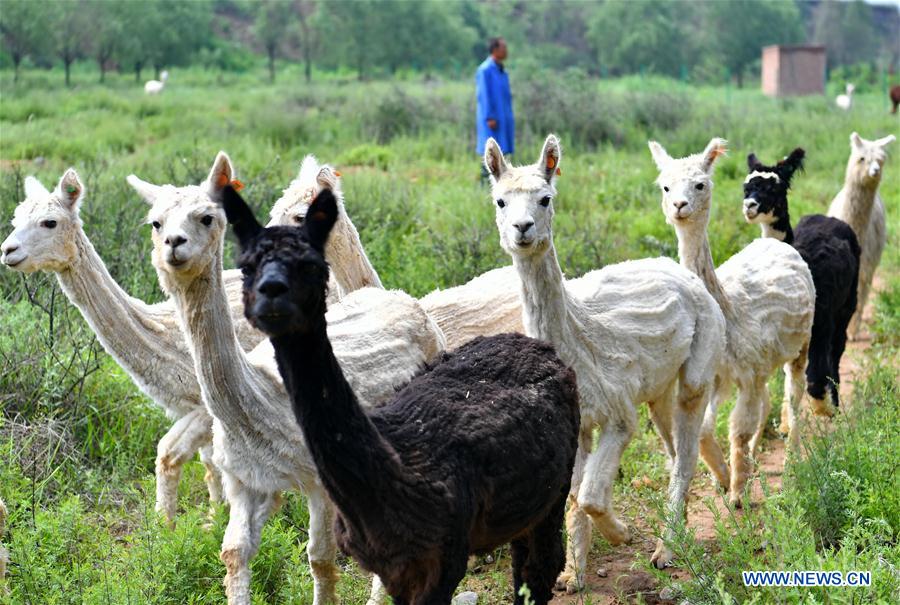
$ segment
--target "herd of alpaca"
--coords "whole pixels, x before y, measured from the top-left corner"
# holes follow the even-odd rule
[[[152,262],[168,300],[152,305],[131,297],[113,280],[82,227],[79,211],[86,191],[75,170],[68,169],[52,192],[29,176],[0,259],[10,270],[52,272],[114,360],[174,422],[158,444],[156,509],[170,525],[177,516],[177,489],[183,465],[199,452],[211,502],[227,501],[230,515],[221,546],[229,605],[250,604],[250,563],[260,546],[261,530],[285,491],[300,490],[307,498],[310,520],[307,548],[316,605],[337,603],[338,547],[374,574],[369,604],[447,605],[465,573],[468,556],[510,543],[516,604],[525,602],[518,589],[526,584],[537,605],[549,603],[554,585],[571,593],[583,587],[593,525],[613,545],[630,540],[630,530],[615,512],[611,496],[621,457],[637,427],[637,406],[645,401],[670,463],[666,521],[651,560],[660,568],[672,563],[671,541],[686,512],[686,499],[699,454],[733,504],[740,507],[769,410],[767,379],[781,366],[786,374],[782,429],[795,453],[800,439],[797,418],[805,390],[816,413],[832,416],[838,403],[839,363],[848,336],[859,333],[861,315],[886,239],[885,211],[878,189],[891,136],[869,142],[853,132],[845,182],[826,215],[806,216],[792,228],[786,200],[792,177],[802,166],[802,148],[770,167],[749,155],[742,211],[747,222],[760,224],[762,235],[716,269],[707,234],[715,163],[726,152],[723,139],[712,139],[701,153],[678,159],[650,141],[665,218],[677,233],[680,264],[666,258],[627,261],[566,280],[557,258],[552,231],[562,150],[557,137],[548,135],[536,164],[512,167],[492,139],[484,152],[501,246],[513,263],[417,300],[402,292],[385,290],[345,209],[339,172],[309,155],[262,227],[236,190],[232,161],[220,152],[205,182],[195,186],[155,185],[131,175],[127,180],[150,207]],[[734,386],[739,390],[729,424],[730,456],[728,461],[713,434],[717,409]],[[241,244],[240,270],[223,270],[223,245],[228,222]],[[8,555],[0,545],[0,581]],[[0,500],[0,538],[7,511]]]

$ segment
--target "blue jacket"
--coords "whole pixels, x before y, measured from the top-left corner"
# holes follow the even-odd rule
[[[477,141],[477,154],[483,154],[487,137],[493,137],[499,144],[503,153],[514,153],[514,119],[512,107],[512,97],[510,89],[508,74],[489,56],[479,67],[476,74],[477,115],[476,119]],[[490,129],[487,124],[488,119],[497,120],[496,129]]]

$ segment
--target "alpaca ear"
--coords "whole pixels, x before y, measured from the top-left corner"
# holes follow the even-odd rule
[[[60,179],[55,192],[58,199],[64,203],[68,208],[72,209],[76,208],[82,197],[84,191],[84,187],[79,178],[76,171],[72,168],[69,168]]]
[[[750,153],[747,157],[747,162],[748,168],[751,172],[759,169],[763,165],[758,159],[755,153]]]
[[[882,138],[878,139],[873,142],[874,144],[880,147],[884,147],[896,140],[896,136],[892,134]]]
[[[864,144],[862,139],[858,133],[854,131],[850,136],[850,141],[852,149],[860,150],[864,148]]]
[[[499,145],[494,138],[491,137],[486,141],[484,153],[484,164],[493,182],[497,182],[501,177],[509,168]]]
[[[132,173],[126,179],[129,185],[143,198],[145,202],[152,206],[161,194],[162,187],[142,180]]]
[[[322,189],[329,189],[334,190],[339,187],[339,178],[337,173],[330,165],[324,165],[319,170],[316,176],[316,184]]]
[[[538,162],[538,166],[546,180],[552,183],[557,175],[561,158],[561,151],[559,139],[554,134],[550,134],[546,139]]]
[[[26,177],[24,184],[24,189],[26,198],[31,199],[38,199],[46,197],[50,195],[50,193],[36,177],[30,175]]]
[[[214,196],[221,191],[227,186],[231,184],[234,177],[234,170],[230,159],[224,151],[220,151],[216,157],[206,182],[209,195]]]
[[[712,138],[708,144],[703,153],[702,167],[705,172],[711,173],[717,159],[721,156],[725,155],[727,151],[727,141],[721,138]]]
[[[653,141],[649,141],[648,144],[652,157],[658,169],[662,171],[665,167],[672,159],[660,143]]]
[[[213,200],[223,207],[227,220],[232,227],[242,249],[264,229],[256,219],[250,207],[230,183],[211,195]]]
[[[335,195],[330,189],[323,189],[314,199],[307,212],[304,225],[309,243],[320,252],[324,252],[324,248],[338,215],[337,202]]]
[[[805,151],[801,148],[796,148],[783,160],[779,164],[779,171],[784,180],[789,181],[795,172],[803,169],[803,161],[805,157]]]

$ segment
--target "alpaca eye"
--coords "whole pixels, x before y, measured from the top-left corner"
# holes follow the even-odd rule
[[[499,208],[503,208],[505,207],[505,203],[504,200],[500,199],[499,199],[495,201],[497,202],[496,203]]]
[[[294,218],[295,223],[298,225],[303,225],[303,224],[305,220],[305,215],[296,215]]]
[[[48,229],[52,229],[56,227],[57,225],[57,221],[55,220],[45,220],[40,224],[44,227]]]
[[[669,192],[669,188],[666,186],[663,187],[664,192]]]
[[[152,221],[151,223],[152,227],[156,230],[159,230],[161,226],[160,222],[158,221]]]
[[[540,205],[544,207],[548,207],[551,201],[551,197],[549,196],[544,196],[540,201]]]
[[[212,223],[213,219],[213,215],[206,215],[202,217],[201,222],[203,225],[209,227]]]
[[[703,183],[699,183],[695,185],[696,190],[702,190],[704,189],[704,185]]]

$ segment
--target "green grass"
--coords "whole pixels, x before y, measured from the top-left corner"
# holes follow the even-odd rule
[[[77,168],[88,188],[82,211],[85,229],[116,279],[131,293],[151,302],[162,299],[149,259],[149,228],[144,225],[146,207],[124,181],[130,172],[154,182],[193,183],[204,178],[218,149],[229,151],[249,199],[266,211],[310,152],[342,170],[348,210],[385,285],[418,295],[463,281],[509,261],[499,247],[487,190],[481,185],[472,129],[472,92],[469,82],[346,82],[331,78],[307,86],[287,69],[276,86],[262,85],[258,77],[175,71],[163,96],[147,99],[130,78],[114,76],[105,88],[77,76],[74,90],[61,89],[51,75],[28,71],[17,87],[0,71],[0,219],[5,225],[21,198],[24,175],[34,174],[51,188],[68,165]],[[10,593],[0,603],[220,603],[223,597],[218,549],[228,511],[218,510],[211,530],[202,529],[206,511],[202,465],[189,463],[179,493],[181,511],[175,531],[162,526],[153,511],[155,444],[169,423],[107,356],[50,275],[26,277],[2,269],[0,278],[0,493],[12,514],[4,541],[11,548]],[[871,139],[897,130],[881,96],[860,94],[850,114],[839,113],[827,98],[771,100],[752,90],[696,88],[664,80],[634,78],[596,83],[575,73],[559,74],[514,74],[519,136],[515,163],[532,162],[547,131],[560,133],[564,147],[555,229],[561,263],[569,276],[628,258],[676,254],[675,236],[663,220],[646,140],[655,137],[678,156],[700,150],[712,136],[725,136],[732,150],[717,169],[711,239],[717,264],[758,235],[740,216],[745,157],[751,150],[769,162],[802,145],[807,150],[807,169],[794,179],[792,216],[824,211],[843,180],[851,130]],[[869,593],[756,592],[758,602],[871,602],[897,595],[898,546],[897,454],[900,309],[900,164],[894,149],[881,190],[887,204],[890,239],[881,268],[887,285],[877,304],[876,339],[853,413],[840,420],[832,437],[809,441],[807,461],[790,467],[783,490],[737,523],[722,519],[720,549],[702,557],[688,535],[682,536],[680,565],[699,560],[695,577],[677,588],[698,601],[720,602],[726,592],[740,602],[754,596],[738,585],[741,568],[872,569],[877,586]],[[265,529],[260,553],[253,562],[253,592],[257,603],[310,603],[312,587],[304,551],[308,519],[302,496],[293,493]],[[641,430],[626,453],[616,491],[618,509],[632,521],[648,513],[667,476],[658,441],[643,411]],[[489,604],[509,601],[508,549],[467,579]],[[344,603],[364,603],[368,581],[350,561],[342,561],[341,595]],[[659,488],[634,489],[630,478],[645,476]],[[597,536],[594,552],[616,552]],[[720,413],[719,436],[725,435],[727,408]],[[781,377],[772,380],[773,393],[781,393]]]

